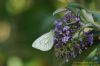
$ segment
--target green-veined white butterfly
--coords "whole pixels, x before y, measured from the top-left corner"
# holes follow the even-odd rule
[[[54,31],[52,29],[51,31],[41,36],[33,42],[32,47],[38,49],[42,51],[46,51],[50,50],[53,46],[54,42],[53,38],[54,36]]]

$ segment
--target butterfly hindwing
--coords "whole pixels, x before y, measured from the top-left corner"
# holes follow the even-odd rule
[[[38,49],[42,51],[47,51],[51,49],[53,45],[54,41],[53,43],[53,39],[54,33],[52,29],[51,31],[41,36],[33,42],[32,47]]]

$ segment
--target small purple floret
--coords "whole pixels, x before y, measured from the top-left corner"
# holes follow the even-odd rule
[[[70,37],[68,36],[64,36],[62,39],[63,44],[64,43],[67,43]]]
[[[64,26],[63,31],[68,31],[70,27],[68,26]]]

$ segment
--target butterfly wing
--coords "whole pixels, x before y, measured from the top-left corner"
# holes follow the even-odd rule
[[[41,36],[33,42],[32,47],[38,49],[42,51],[46,51],[50,50],[53,46],[54,42],[53,39],[54,33],[52,29],[51,31]]]

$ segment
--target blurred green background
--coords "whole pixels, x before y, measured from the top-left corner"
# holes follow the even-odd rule
[[[0,66],[51,66],[52,62],[52,53],[51,51],[47,52],[42,52],[33,48],[32,49],[32,44],[35,39],[41,35],[47,32],[51,29],[52,29],[55,18],[52,14],[57,8],[63,7],[67,5],[68,3],[75,2],[79,3],[87,8],[91,10],[98,11],[96,12],[100,11],[100,0],[0,0]]]

